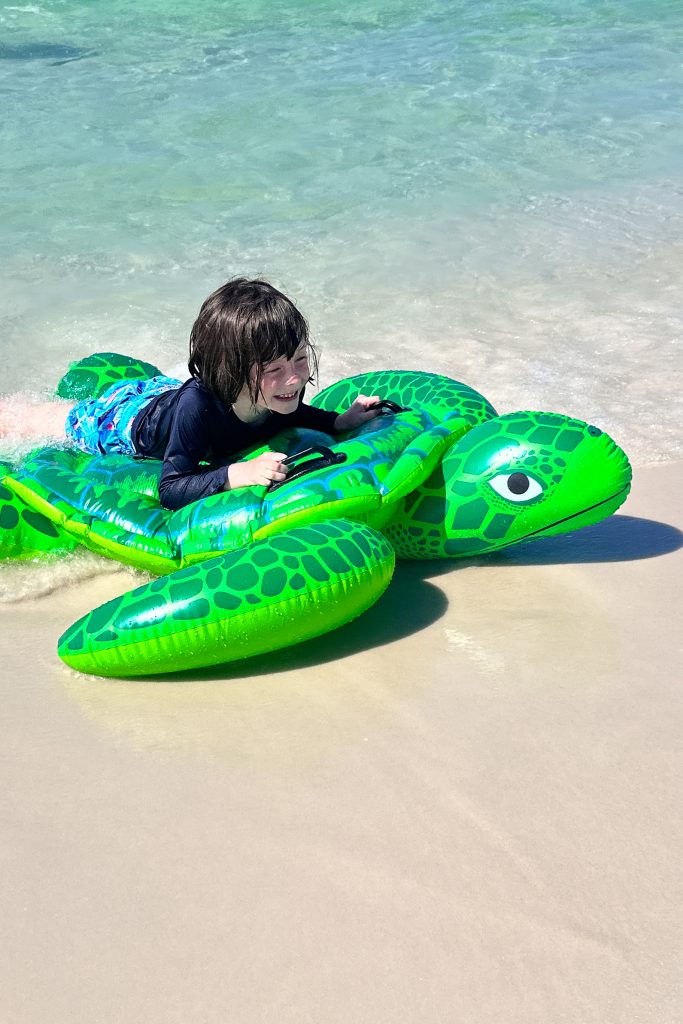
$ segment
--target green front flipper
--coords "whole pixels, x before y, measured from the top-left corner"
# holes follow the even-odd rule
[[[80,671],[106,676],[136,676],[174,672],[239,660],[299,643],[332,630],[360,615],[380,597],[391,580],[396,555],[383,535],[368,526],[340,519],[299,527],[179,571],[141,587],[94,610],[70,627],[59,641],[59,656],[70,666]]]

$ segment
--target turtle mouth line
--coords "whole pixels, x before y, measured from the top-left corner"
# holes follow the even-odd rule
[[[529,533],[518,539],[515,543],[519,543],[523,541],[569,521],[583,515],[608,503],[628,491],[630,485],[625,485],[611,496],[586,508]]]

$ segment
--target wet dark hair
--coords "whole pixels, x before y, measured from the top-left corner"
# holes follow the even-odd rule
[[[298,347],[306,343],[313,371],[310,382],[317,376],[317,355],[310,342],[307,322],[291,300],[267,282],[239,277],[229,281],[216,290],[204,301],[190,334],[189,370],[192,377],[199,380],[224,404],[233,404],[246,384],[253,402],[257,402],[264,365],[281,358],[291,359]],[[254,380],[251,373],[254,366],[258,368]]]

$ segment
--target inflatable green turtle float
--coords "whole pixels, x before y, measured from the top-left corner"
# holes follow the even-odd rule
[[[345,408],[359,393],[378,394],[384,413],[353,434],[331,437],[293,432],[276,437],[268,447],[292,453],[289,478],[273,488],[246,488],[215,495],[171,513],[157,500],[161,463],[118,456],[95,456],[57,446],[34,451],[19,468],[6,467],[0,490],[0,553],[13,558],[65,551],[77,544],[160,576],[90,612],[63,633],[58,655],[74,669],[103,676],[137,676],[173,672],[243,659],[307,640],[348,622],[376,602],[391,581],[396,557],[411,559],[459,558],[492,552],[521,541],[571,531],[607,517],[623,503],[630,489],[631,469],[625,453],[603,431],[580,420],[548,412],[517,412],[499,416],[482,394],[439,374],[383,371],[355,376],[323,390],[312,402],[323,409]],[[59,386],[62,397],[96,394],[123,376],[150,376],[159,371],[146,363],[106,353],[74,365]]]

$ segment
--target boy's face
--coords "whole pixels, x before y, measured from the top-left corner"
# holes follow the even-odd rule
[[[280,358],[264,366],[259,385],[259,395],[256,405],[257,409],[287,414],[295,411],[299,404],[302,392],[310,377],[308,346],[304,343],[296,350],[291,359]]]

